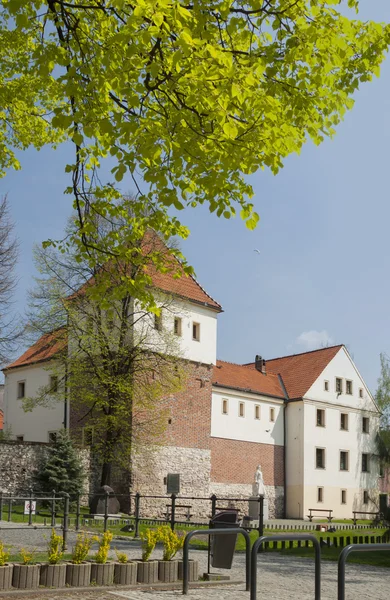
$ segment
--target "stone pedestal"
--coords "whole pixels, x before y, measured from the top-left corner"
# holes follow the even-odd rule
[[[249,517],[254,520],[259,520],[259,508],[260,504],[257,496],[251,496],[249,499]],[[268,520],[269,516],[268,503],[268,499],[264,497],[263,506],[263,519],[264,521]]]

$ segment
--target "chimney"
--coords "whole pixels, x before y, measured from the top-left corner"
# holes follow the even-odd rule
[[[255,360],[255,368],[260,372],[265,375],[266,373],[266,362],[260,355],[256,355]]]

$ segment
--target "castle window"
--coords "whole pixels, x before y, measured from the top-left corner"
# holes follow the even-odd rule
[[[200,341],[200,324],[195,322],[193,322],[192,327],[192,337],[194,341]]]

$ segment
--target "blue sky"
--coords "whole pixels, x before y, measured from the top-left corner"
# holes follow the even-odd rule
[[[303,351],[329,343],[346,343],[367,383],[374,391],[379,373],[379,352],[390,352],[390,246],[389,159],[390,137],[390,59],[383,64],[381,78],[363,86],[357,95],[355,106],[338,129],[334,140],[328,140],[319,147],[307,143],[300,156],[289,157],[281,173],[275,177],[267,172],[257,173],[252,179],[256,195],[255,203],[262,220],[255,232],[249,232],[238,218],[230,221],[218,219],[203,208],[188,210],[181,216],[191,230],[191,237],[181,245],[204,288],[222,304],[225,312],[219,318],[218,357],[235,362],[248,362],[258,353],[267,358]],[[9,173],[0,183],[0,194],[7,193],[21,246],[17,307],[22,313],[33,273],[32,250],[34,243],[61,236],[65,222],[70,212],[71,198],[62,194],[69,181],[63,170],[68,149],[64,147],[57,150],[28,151],[21,155],[22,171]],[[361,0],[361,17],[390,22],[390,0]]]

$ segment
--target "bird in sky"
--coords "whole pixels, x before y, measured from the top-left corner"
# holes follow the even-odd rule
[[[260,254],[260,250],[258,249],[254,249],[254,252],[258,253],[259,254]]]

